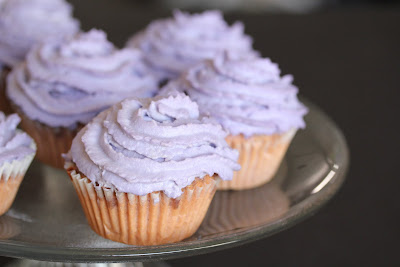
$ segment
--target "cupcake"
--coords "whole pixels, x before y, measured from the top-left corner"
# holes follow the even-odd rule
[[[216,185],[219,180],[229,180],[240,167],[236,162],[238,153],[230,148],[224,139],[226,135],[221,126],[207,117],[199,116],[198,105],[181,93],[174,92],[167,96],[159,96],[152,99],[126,99],[100,114],[80,131],[74,139],[65,166],[77,192],[90,226],[99,235],[114,241],[135,245],[156,245],[180,241],[192,235],[200,225],[216,190]]]
[[[129,48],[118,50],[107,40],[104,32],[97,30],[92,30],[87,33],[81,33],[63,40],[50,40],[36,47],[29,52],[24,63],[14,68],[8,77],[7,94],[12,105],[22,118],[22,128],[34,138],[38,146],[38,159],[45,163],[59,168],[63,167],[62,153],[66,153],[69,149],[73,138],[82,126],[103,110],[123,99],[134,96],[141,97],[149,97],[154,95],[158,86],[156,78],[149,74],[142,60],[140,51]]]
[[[5,95],[5,85],[6,77],[12,68],[23,61],[30,48],[40,41],[46,38],[59,38],[65,35],[71,35],[78,31],[79,27],[79,22],[71,17],[72,8],[68,3],[63,0],[1,0],[0,3],[0,109],[7,113],[11,113],[10,107]]]
[[[205,59],[213,58],[219,53],[224,50],[229,50],[232,54],[249,55],[258,55],[252,48],[252,39],[248,36],[244,34],[244,27],[242,23],[237,22],[230,26],[224,21],[222,14],[218,11],[209,11],[199,14],[190,14],[179,11],[175,11],[172,18],[163,19],[154,21],[144,30],[136,34],[128,41],[127,46],[139,48],[144,53],[146,62],[161,80],[176,78],[184,71],[188,68]]]
[[[3,112],[0,112],[0,215],[4,214],[10,207],[15,197],[21,182],[35,154],[36,146],[32,138],[31,138],[25,133],[16,129],[16,128],[20,121],[20,119],[16,113],[6,117]]]
[[[226,139],[229,145],[240,152],[239,163],[242,168],[236,173],[231,181],[222,181],[219,185],[219,189],[233,189],[237,190],[257,187],[269,181],[275,173],[297,129],[305,127],[303,117],[308,110],[298,101],[297,96],[298,89],[292,84],[293,76],[287,75],[281,77],[279,67],[266,58],[252,57],[237,58],[225,53],[212,60],[207,60],[188,70],[177,81],[172,81],[163,90],[172,88],[183,91],[198,103],[201,113],[208,114],[217,120],[229,134]]]

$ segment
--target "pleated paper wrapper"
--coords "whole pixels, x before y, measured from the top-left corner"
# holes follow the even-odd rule
[[[242,135],[231,136],[231,135],[227,136],[226,140],[229,146],[239,151],[239,158],[238,162],[241,166],[241,170],[234,173],[233,179],[229,181],[221,181],[218,185],[218,190],[239,190],[255,188],[269,182],[273,177],[278,169],[281,162],[296,132],[297,131],[293,129],[281,135],[262,135],[246,138]]]
[[[176,242],[180,241],[194,234],[199,227],[204,218],[208,208],[216,190],[216,184],[220,177],[213,177],[207,176],[201,179],[197,179],[190,185],[183,189],[183,193],[179,198],[175,199],[169,198],[162,192],[155,192],[142,196],[121,192],[95,185],[75,168],[71,167],[67,169],[78,195],[89,224],[96,233],[105,238],[115,241],[133,245],[157,245]]]
[[[0,215],[4,214],[11,206],[13,202],[24,176],[34,157],[34,153],[31,155],[29,155],[20,160],[15,160],[11,162],[7,162],[3,163],[0,167]],[[33,144],[32,147],[36,147]]]

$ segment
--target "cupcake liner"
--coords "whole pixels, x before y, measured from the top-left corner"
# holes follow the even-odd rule
[[[75,129],[71,130],[67,128],[61,127],[57,127],[55,128],[47,126],[39,122],[30,119],[15,105],[11,105],[16,111],[21,118],[21,128],[34,139],[37,145],[37,152],[36,157],[42,162],[51,166],[58,168],[63,169],[64,164],[64,160],[61,155],[68,152],[71,146],[73,139],[78,132],[83,126],[81,125]]]
[[[6,67],[0,67],[0,110],[4,112],[7,115],[12,113],[12,109],[9,102],[8,98],[6,96],[6,78],[10,71],[10,69]]]
[[[20,160],[15,160],[11,162],[7,162],[3,163],[0,167],[0,215],[4,214],[11,206],[17,193],[17,192],[25,174],[34,157],[34,154],[27,156]]]
[[[82,175],[73,167],[67,170],[77,192],[85,214],[90,226],[96,233],[105,238],[115,241],[133,245],[157,245],[176,242],[180,241],[192,235],[199,227],[203,220],[212,199],[215,193],[217,180],[213,177],[207,176],[202,179],[197,179],[190,185],[183,189],[183,193],[179,198],[175,199],[169,198],[162,192],[155,192],[140,196],[128,193],[118,192],[112,189],[96,186],[90,182],[88,178]]]
[[[233,179],[229,181],[221,181],[218,185],[218,190],[240,190],[254,188],[266,183],[272,179],[276,172],[297,130],[293,129],[281,135],[263,135],[253,136],[247,139],[243,135],[229,136],[226,139],[227,143],[233,148],[239,150],[239,158],[238,162],[241,166],[241,170],[234,173]]]

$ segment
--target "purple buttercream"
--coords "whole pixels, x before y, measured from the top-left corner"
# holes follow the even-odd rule
[[[192,183],[196,177],[202,178],[207,174],[211,176],[217,174],[224,180],[232,180],[233,172],[241,168],[236,162],[238,158],[238,152],[230,148],[225,141],[226,133],[219,124],[207,117],[199,116],[198,106],[183,94],[175,91],[166,96],[160,96],[148,99],[126,99],[100,114],[80,131],[73,141],[69,155],[80,171],[84,174],[93,182],[102,186],[137,195],[143,195],[157,191],[164,191],[170,198],[178,198],[182,193],[182,189]]]
[[[20,119],[17,114],[13,114],[6,117],[3,112],[0,111],[0,166],[6,162],[11,162],[15,160],[20,160],[27,156],[35,153],[34,147],[34,143],[33,139],[23,132],[16,129],[18,124],[20,123]]]
[[[169,83],[162,91],[175,90],[183,91],[199,104],[200,111],[213,117],[232,135],[242,134],[247,137],[254,135],[263,135],[280,134],[290,130],[305,127],[303,117],[307,112],[306,107],[299,102],[297,98],[298,89],[292,83],[293,79],[291,75],[280,76],[280,71],[277,65],[271,62],[268,58],[252,57],[241,58],[231,57],[228,53],[224,53],[212,60],[207,60],[191,68],[178,79]]]
[[[144,30],[135,35],[129,40],[127,45],[139,48],[144,52],[147,62],[152,68],[161,78],[175,78],[188,68],[205,59],[212,58],[223,50],[229,50],[231,53],[256,55],[257,53],[252,48],[252,39],[248,36],[244,34],[244,27],[241,22],[237,22],[230,26],[224,21],[222,14],[218,11],[209,11],[199,14],[190,14],[179,11],[175,11],[172,18],[157,20],[153,22]]]
[[[0,65],[3,64],[12,67],[21,62],[25,57],[30,48],[38,42],[46,38],[58,38],[67,35],[71,35],[75,33],[79,30],[79,22],[71,17],[72,7],[68,3],[63,0],[0,0]]]
[[[92,30],[87,33],[80,33],[65,40],[51,40],[31,50],[28,54],[25,62],[14,69],[8,76],[7,91],[8,96],[15,104],[19,106],[30,119],[39,121],[52,127],[62,127],[75,128],[77,123],[85,124],[100,112],[115,103],[129,97],[150,97],[156,93],[158,86],[156,78],[148,72],[139,50],[129,48],[118,50],[107,40],[104,32],[97,30]]]

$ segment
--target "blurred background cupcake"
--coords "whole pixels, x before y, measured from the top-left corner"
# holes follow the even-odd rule
[[[20,119],[17,114],[13,114],[7,117],[0,110],[0,215],[4,214],[11,206],[26,172],[36,152],[36,146],[32,138],[25,133],[17,129]]]
[[[240,171],[236,172],[232,181],[223,181],[218,185],[218,189],[233,189],[237,190],[253,188],[268,182],[274,175],[297,129],[305,127],[303,116],[308,110],[297,99],[298,89],[292,83],[293,78],[289,74],[281,77],[279,67],[266,58],[256,57],[238,57],[227,52],[220,55],[212,60],[207,60],[191,68],[178,79],[169,83],[163,90],[168,90],[172,87],[184,92],[197,102],[202,113],[212,116],[230,133],[226,139],[230,146],[240,152],[239,163],[242,167]]]
[[[0,3],[0,94],[0,110],[10,114],[11,110],[5,94],[5,87],[6,77],[11,69],[23,61],[27,53],[35,44],[47,38],[59,38],[65,35],[71,35],[79,30],[79,23],[76,19],[72,18],[72,6],[63,0],[1,0]]]
[[[241,168],[236,162],[238,153],[229,147],[224,139],[226,135],[221,126],[207,117],[200,116],[197,104],[181,93],[176,92],[169,95],[146,99],[126,99],[100,114],[80,131],[73,141],[66,165],[67,170],[77,192],[87,218],[92,229],[101,236],[116,241],[134,245],[156,245],[177,242],[192,235],[200,225],[216,190],[216,183],[221,179],[232,179],[233,171]]]
[[[49,40],[31,50],[26,57],[26,61],[15,68],[8,76],[7,93],[12,105],[22,118],[22,126],[35,140],[38,145],[38,152],[37,156],[42,162],[59,168],[63,168],[63,160],[60,155],[68,151],[73,138],[80,128],[101,111],[121,100],[131,96],[142,97],[149,97],[154,95],[158,88],[157,80],[147,70],[142,60],[141,51],[129,48],[118,50],[107,39],[105,33],[99,30],[92,30],[86,33],[80,33],[62,40]]]
[[[244,34],[244,25],[240,22],[236,22],[230,26],[225,22],[221,11],[207,11],[197,14],[189,14],[178,10],[173,13],[173,18],[162,19],[156,20],[151,23],[143,30],[133,36],[127,43],[127,47],[136,47],[143,51],[146,61],[153,71],[157,74],[161,81],[178,77],[184,71],[188,68],[205,59],[212,58],[224,50],[228,50],[233,54],[247,55],[245,54],[254,55],[258,54],[252,49],[252,38]]]

